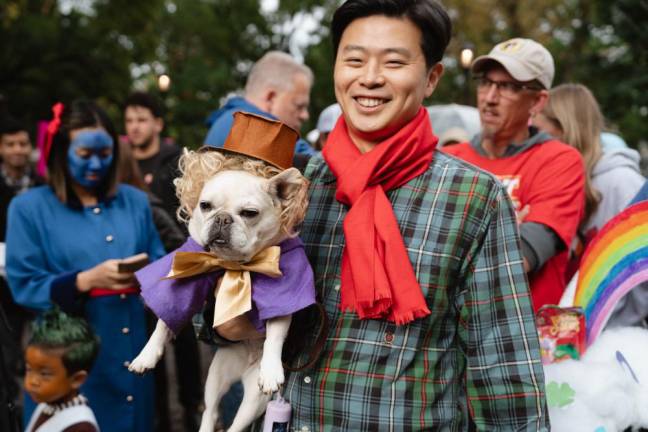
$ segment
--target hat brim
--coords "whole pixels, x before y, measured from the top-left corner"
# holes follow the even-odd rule
[[[540,80],[538,76],[520,61],[512,57],[495,55],[484,55],[476,58],[471,67],[472,74],[481,74],[488,70],[488,65],[494,62],[500,65],[516,80],[522,82],[526,82],[536,80],[546,89],[546,87]]]
[[[268,160],[260,158],[255,155],[248,154],[244,152],[212,146],[204,145],[199,150],[199,152],[215,151],[220,152],[226,154],[243,156],[257,160],[268,164],[272,166],[281,170],[285,170],[290,168],[293,166],[283,167],[277,164]]]

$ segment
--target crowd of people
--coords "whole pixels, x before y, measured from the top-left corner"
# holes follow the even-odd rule
[[[310,370],[289,374],[283,393],[292,406],[293,430],[550,430],[534,313],[545,305],[558,303],[588,243],[605,224],[632,202],[648,198],[648,186],[639,169],[639,153],[628,147],[605,148],[605,119],[593,93],[584,84],[554,84],[554,59],[549,51],[535,40],[516,38],[499,43],[471,64],[482,131],[473,137],[440,144],[422,101],[432,95],[443,75],[442,58],[451,37],[451,21],[445,9],[433,0],[348,0],[335,11],[330,30],[335,51],[334,88],[337,101],[320,113],[316,141],[298,140],[293,162],[310,180],[310,206],[300,234],[315,275],[318,298],[329,316],[330,330],[321,358]],[[135,92],[123,101],[123,138],[103,109],[89,99],[56,103],[40,153],[48,171],[37,173],[29,126],[7,117],[0,123],[0,241],[6,243],[5,276],[0,277],[1,311],[12,330],[3,336],[2,357],[10,378],[3,384],[8,402],[22,400],[22,423],[31,431],[74,406],[84,413],[76,431],[170,431],[167,372],[162,361],[153,375],[138,376],[128,371],[129,362],[141,351],[156,320],[140,300],[133,269],[119,265],[125,259],[145,252],[150,262],[179,247],[186,240],[187,229],[177,218],[179,204],[174,185],[182,146],[162,139],[165,112],[153,94]],[[308,118],[313,72],[286,53],[270,51],[253,64],[243,92],[209,115],[204,145],[222,148],[237,111],[250,112],[278,120],[299,131]],[[198,344],[193,328],[185,328],[174,340],[175,371],[185,430],[197,431],[203,394]],[[615,312],[612,324],[645,325],[648,298],[640,289]],[[212,346],[251,338],[245,315],[225,326],[200,332]],[[37,388],[50,379],[42,369],[60,370],[66,391],[43,397]],[[232,420],[242,393],[236,384],[222,405],[222,427]],[[68,348],[78,343],[88,347],[70,367]],[[56,335],[53,322],[81,335],[77,339]],[[37,322],[25,354],[26,323]],[[24,376],[25,395],[21,398],[12,378]],[[89,326],[68,320],[67,315],[84,317]]]

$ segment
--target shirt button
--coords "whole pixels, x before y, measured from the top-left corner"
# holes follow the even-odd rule
[[[107,235],[105,239],[108,242],[112,242],[114,238],[113,235]]]
[[[131,395],[128,395],[126,398],[127,402],[132,402],[134,399],[135,398]]]
[[[120,299],[125,300],[127,296],[125,295],[127,294],[122,294],[124,293],[120,294]]]
[[[304,376],[304,381],[306,384],[310,384],[312,380],[311,377],[307,376],[305,378]]]
[[[123,329],[121,330],[123,334],[128,334],[130,330],[129,329],[128,327],[123,327],[125,328],[121,328]]]
[[[93,213],[97,215],[101,213],[101,208],[97,207],[96,207],[92,210],[93,212]]]
[[[334,286],[334,290],[337,291],[341,290],[340,289],[340,284],[338,284]]]
[[[127,360],[123,362],[123,366],[127,368],[128,367],[130,366],[130,362]]]
[[[394,338],[394,334],[393,333],[388,331],[388,332],[385,333],[384,338],[385,342],[390,343],[392,343]]]

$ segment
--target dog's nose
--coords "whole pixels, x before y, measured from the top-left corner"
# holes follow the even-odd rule
[[[227,213],[219,213],[214,216],[214,223],[220,226],[224,227],[231,224],[233,222],[233,218]]]

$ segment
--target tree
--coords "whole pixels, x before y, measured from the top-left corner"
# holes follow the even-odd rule
[[[106,0],[93,2],[91,10],[82,11],[75,9],[61,10],[59,3],[55,1],[31,1],[7,0],[0,5],[0,80],[0,89],[7,101],[9,112],[30,122],[51,117],[51,106],[58,101],[68,101],[77,98],[101,99],[114,114],[117,105],[129,90],[131,84],[130,67],[132,61],[144,61],[152,57],[156,43],[151,26],[163,0],[153,0],[146,2],[130,2],[123,0]]]

